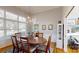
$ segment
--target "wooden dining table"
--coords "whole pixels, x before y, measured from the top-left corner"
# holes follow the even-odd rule
[[[23,36],[20,37],[26,40],[28,38],[28,40],[29,44],[33,44],[36,45],[40,44],[44,44],[48,41],[44,38],[39,37],[38,40],[34,39],[35,38],[30,39],[27,37]]]

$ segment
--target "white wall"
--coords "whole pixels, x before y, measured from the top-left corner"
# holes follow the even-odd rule
[[[57,22],[60,20],[62,20],[62,8],[57,8],[55,9],[44,12],[42,12],[38,14],[36,14],[32,16],[33,18],[33,23],[35,24],[39,24],[39,32],[43,32],[44,34],[44,36],[47,40],[48,38],[50,34],[51,36],[52,32],[56,34],[53,34],[54,35],[56,36],[53,38],[57,37]],[[53,30],[48,30],[48,26],[49,24],[53,24]],[[46,30],[42,30],[42,25],[46,25]],[[52,41],[55,42],[57,41],[52,38]],[[61,43],[61,42],[60,41],[60,43]]]

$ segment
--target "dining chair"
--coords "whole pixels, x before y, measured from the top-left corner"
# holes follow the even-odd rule
[[[36,31],[35,36],[38,36],[39,38],[39,32],[37,32]]]
[[[47,43],[47,45],[42,45],[44,44],[39,45],[39,47],[37,47],[37,53],[39,53],[43,52],[48,53],[49,52],[50,54],[50,49],[51,41],[51,37],[50,35]]]
[[[42,38],[43,38],[43,33],[39,33],[39,37]]]
[[[13,54],[15,52],[19,52],[19,48],[18,43],[16,37],[17,36],[11,36],[13,47]]]
[[[21,33],[19,32],[17,33],[15,33],[16,39],[20,42]]]
[[[29,39],[33,39],[35,37],[31,34],[29,37]]]
[[[21,41],[21,45],[22,47],[23,53],[32,53],[36,51],[36,47],[31,46],[29,42],[29,38],[26,38],[20,37]]]
[[[41,38],[43,38],[43,33],[37,32],[36,35],[37,36]]]

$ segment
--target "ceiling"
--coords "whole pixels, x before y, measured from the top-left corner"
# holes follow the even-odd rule
[[[46,11],[50,10],[61,7],[59,6],[18,6],[16,7],[27,13],[31,14],[35,14]]]

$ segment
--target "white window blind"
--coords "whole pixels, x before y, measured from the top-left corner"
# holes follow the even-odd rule
[[[0,17],[4,17],[4,10],[1,10],[0,8]]]
[[[9,19],[13,20],[17,20],[17,15],[14,14],[9,12],[6,12],[6,18]]]
[[[20,31],[21,32],[26,32],[26,18],[22,16],[20,16],[16,14],[9,12],[5,10],[0,9],[0,38],[3,37],[14,34],[15,33]],[[4,17],[4,15],[5,15],[5,16]]]
[[[3,20],[4,19],[0,19],[0,29],[3,29],[3,22],[4,24]]]
[[[19,21],[22,22],[26,22],[26,18],[19,16]]]

